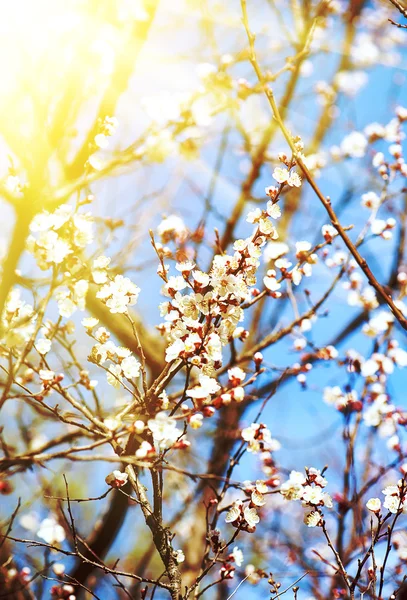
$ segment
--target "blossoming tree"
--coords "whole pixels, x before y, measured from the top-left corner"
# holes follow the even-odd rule
[[[3,242],[0,305],[0,492],[1,496],[0,597],[17,599],[216,598],[296,598],[306,600],[405,598],[407,486],[405,372],[407,365],[406,152],[407,106],[400,93],[404,82],[407,8],[397,0],[249,0],[219,4],[208,0],[158,4],[155,0],[28,3],[11,6],[2,46],[16,59],[3,66],[7,90],[1,96]]]

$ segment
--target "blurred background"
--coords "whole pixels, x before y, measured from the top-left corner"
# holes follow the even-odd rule
[[[200,268],[209,268],[215,241],[215,227],[223,237],[232,214],[237,219],[228,241],[250,234],[251,226],[244,221],[248,211],[266,204],[264,188],[273,184],[272,173],[287,145],[272,120],[267,102],[258,89],[246,51],[247,41],[241,18],[240,3],[235,0],[94,0],[5,0],[0,3],[0,163],[1,197],[0,244],[3,261],[2,304],[12,285],[21,285],[23,296],[34,305],[45,292],[47,280],[24,249],[30,220],[39,211],[91,193],[96,234],[92,252],[112,257],[112,265],[142,288],[135,314],[144,327],[152,363],[163,364],[164,343],[154,327],[160,322],[161,280],[156,276],[157,260],[148,235],[168,215],[180,216],[194,237]],[[260,64],[275,77],[272,86],[289,129],[303,139],[307,158],[323,192],[330,196],[343,225],[353,225],[350,235],[355,240],[371,214],[361,204],[361,195],[372,190],[380,194],[382,183],[371,163],[372,152],[347,158],[340,149],[346,135],[374,123],[389,124],[396,106],[406,104],[407,31],[388,22],[402,19],[389,1],[333,0],[328,7],[312,0],[248,0],[248,10]],[[352,376],[334,362],[320,363],[302,381],[293,376],[277,389],[261,416],[282,446],[275,458],[286,470],[329,466],[330,493],[340,489],[339,475],[344,464],[343,415],[322,401],[325,386],[353,386]],[[104,479],[112,467],[102,462],[76,463],[54,460],[42,468],[23,469],[10,479],[14,491],[1,499],[0,519],[5,523],[20,497],[22,506],[12,534],[27,538],[27,515],[40,520],[58,512],[57,502],[43,497],[64,495],[63,472],[67,475],[73,497],[98,496],[106,490]],[[376,342],[360,331],[367,317],[362,307],[349,305],[349,291],[340,282],[317,320],[264,352],[266,372],[257,382],[259,400],[264,399],[267,387],[282,371],[300,359],[293,342],[300,338],[319,348],[333,343],[342,358],[350,349],[368,356]],[[315,560],[310,550],[321,542],[318,531],[303,531],[301,507],[287,508],[273,495],[258,536],[238,542],[248,563],[272,572],[287,586],[305,572],[290,560],[290,543],[302,546],[309,561]],[[117,513],[117,526],[104,548],[108,562],[120,557],[123,570],[142,568],[149,576],[160,569],[136,505]],[[252,312],[246,325],[255,340],[286,324],[324,294],[334,275],[321,260],[296,292],[296,302],[264,302],[261,313]],[[308,185],[283,196],[279,239],[295,251],[295,241],[319,242],[321,227],[329,221]],[[398,223],[390,240],[368,234],[362,252],[380,282],[390,282],[394,268],[405,264],[399,236],[406,192],[397,181],[380,218],[394,217]],[[0,412],[6,443],[18,449],[40,447],[60,433],[60,423],[51,423],[22,402],[7,402]],[[196,521],[197,502],[186,503],[196,484],[169,472],[166,489],[167,519],[176,514],[177,545],[187,553]],[[86,360],[91,346],[80,324],[84,312],[71,316],[75,326],[75,357],[97,382],[106,419],[127,399],[105,382],[105,374]],[[219,440],[219,418],[199,429],[189,454],[181,459],[191,471],[204,472]],[[83,536],[91,536],[109,510],[110,497],[98,502],[75,505],[76,522]],[[17,545],[13,551],[16,564],[37,570],[55,557],[41,550]],[[238,480],[261,478],[259,460],[246,453],[234,475]],[[393,403],[405,407],[405,372],[396,369],[389,382]],[[102,120],[108,115],[117,119],[117,127],[106,148],[93,145]],[[255,398],[229,422],[232,431],[250,424],[260,408]],[[387,465],[395,453],[377,435],[369,461]],[[267,587],[246,580],[235,597],[266,597]],[[94,588],[102,599],[126,597],[105,577]],[[39,578],[31,587],[35,598],[47,598],[52,582]],[[372,431],[362,433],[356,455],[362,466]],[[204,598],[227,598],[239,581],[237,577],[219,592],[209,591]],[[67,360],[62,351],[48,360],[55,371]],[[111,331],[123,340],[122,324],[111,322]],[[314,597],[311,586],[304,582],[302,599]],[[57,558],[74,573],[74,560]],[[50,304],[47,316],[56,321],[56,305]],[[330,255],[343,250],[341,242],[334,242]],[[386,151],[388,144],[379,141],[374,149]],[[308,52],[297,58],[308,39]],[[406,340],[398,331],[394,335],[404,345]]]

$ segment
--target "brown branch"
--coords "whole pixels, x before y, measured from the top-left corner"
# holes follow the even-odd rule
[[[397,8],[400,13],[406,18],[407,18],[407,7],[403,6],[399,1],[400,0],[389,0],[393,5],[393,6]]]
[[[285,125],[281,117],[272,89],[268,86],[257,60],[254,48],[254,37],[249,28],[246,4],[246,0],[241,0],[241,4],[243,13],[243,20],[249,42],[250,50],[250,60],[260,84],[262,85],[274,117],[277,122],[301,169],[305,177],[324,207],[330,218],[332,224],[345,244],[357,263],[364,273],[370,284],[389,307],[393,314],[404,329],[407,330],[407,320],[401,311],[374,276],[366,261],[360,254],[340,223],[332,206],[329,198],[323,195],[298,152],[292,137]]]
[[[107,307],[99,300],[96,297],[94,286],[90,286],[87,298],[87,307],[90,312],[104,324],[115,337],[119,340],[121,344],[128,348],[138,356],[141,356],[140,349],[130,324],[125,316],[117,314],[113,315]],[[140,344],[142,346],[146,362],[149,369],[151,378],[156,379],[161,373],[165,366],[163,345],[162,338],[152,334],[148,330],[143,324],[141,319],[134,313],[131,313],[131,317],[134,323],[138,333]]]
[[[127,465],[126,469],[131,485],[136,493],[139,502],[147,525],[152,533],[154,543],[164,565],[170,583],[169,584],[172,600],[181,600],[181,576],[175,553],[172,547],[170,531],[164,527],[159,514],[155,514],[151,506],[147,496],[145,487],[141,483],[133,466]],[[155,491],[155,498],[157,495],[157,491]]]
[[[274,136],[278,132],[278,127],[276,123],[272,121],[267,128],[253,158],[251,168],[245,180],[242,185],[242,189],[236,204],[228,221],[220,243],[222,250],[226,249],[227,245],[231,242],[235,228],[242,214],[246,202],[250,199],[253,187],[260,175],[261,169],[264,163],[265,154]],[[314,25],[314,21],[312,18],[304,31],[299,44],[301,49],[297,56],[290,61],[295,64],[292,73],[286,87],[285,92],[280,104],[281,114],[286,115],[290,104],[293,98],[301,70],[301,65],[308,55],[308,47],[310,42],[310,38]]]

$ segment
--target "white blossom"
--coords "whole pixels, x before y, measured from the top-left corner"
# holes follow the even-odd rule
[[[58,523],[53,516],[49,516],[51,517],[45,519],[40,523],[39,528],[37,532],[37,536],[44,540],[48,544],[53,545],[61,543],[65,540],[66,536],[64,528],[60,525]]]
[[[114,470],[113,472],[108,475],[105,479],[106,483],[112,487],[117,488],[123,487],[127,482],[128,481],[128,477],[127,473],[122,472],[118,470]]]
[[[35,342],[35,346],[38,352],[43,355],[47,354],[51,349],[52,344],[51,340],[42,338],[40,339],[39,339]]]
[[[177,429],[177,421],[173,418],[169,416],[163,411],[157,414],[154,419],[149,419],[147,423],[149,428],[153,435],[154,443],[159,451],[165,450],[173,446],[182,433],[181,431]]]
[[[126,312],[128,307],[136,304],[140,290],[138,287],[127,278],[121,275],[116,275],[114,280],[105,285],[97,292],[96,296],[104,301],[109,308],[111,313],[122,313]]]
[[[341,147],[342,152],[346,155],[355,158],[359,158],[364,156],[366,151],[367,145],[367,140],[365,136],[360,132],[354,131],[348,135],[342,140]]]

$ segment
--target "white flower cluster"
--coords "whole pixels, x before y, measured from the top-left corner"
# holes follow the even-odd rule
[[[296,164],[294,159],[289,159],[287,155],[283,152],[280,152],[278,156],[279,161],[285,166],[281,167],[276,167],[273,172],[272,176],[283,188],[286,184],[291,187],[300,187],[302,182],[300,176],[293,168]],[[297,137],[293,140],[297,151],[301,158],[306,159],[302,153],[304,146],[300,137]],[[277,192],[276,188],[268,188],[266,192],[273,200]]]
[[[400,512],[407,513],[407,485],[405,480],[400,479],[396,485],[388,485],[382,492],[385,497],[383,504],[383,507],[393,514],[396,514]],[[366,504],[367,508],[371,511],[378,514],[380,513],[382,504],[380,498],[370,498]]]
[[[101,289],[97,292],[96,296],[104,302],[109,308],[111,313],[125,313],[128,307],[136,304],[140,290],[130,279],[121,275],[116,275],[113,280],[103,285]]]
[[[90,213],[81,214],[75,211],[72,206],[65,204],[59,207],[52,213],[45,211],[35,216],[30,225],[31,234],[27,240],[27,248],[34,256],[38,265],[43,271],[52,267],[57,268],[64,276],[63,282],[65,286],[60,285],[56,295],[60,315],[64,317],[70,317],[77,309],[84,310],[86,297],[88,289],[88,275],[86,266],[82,256],[83,249],[93,242],[93,219]]]
[[[199,408],[205,407],[206,413],[210,407],[208,405],[209,401],[213,408],[219,408],[223,405],[229,404],[233,401],[238,402],[242,402],[245,397],[245,392],[243,384],[246,377],[246,372],[242,369],[238,367],[234,367],[228,370],[228,376],[229,382],[227,386],[224,386],[222,391],[216,379],[199,373],[199,384],[192,387],[187,390],[189,396],[194,399],[194,404]],[[216,395],[213,401],[210,397]]]
[[[396,225],[396,220],[393,218],[389,218],[385,220],[381,219],[374,219],[370,225],[371,233],[376,236],[379,236],[386,240],[390,240],[393,236],[392,231]]]
[[[297,264],[292,268],[293,264],[284,255],[288,253],[289,249],[287,245],[282,243],[270,242],[266,248],[264,253],[266,261],[274,260],[274,267],[280,270],[279,276],[274,268],[267,271],[266,275],[263,279],[264,286],[269,291],[271,296],[276,297],[280,297],[281,293],[276,291],[281,288],[281,281],[285,279],[291,280],[295,285],[299,285],[303,277],[309,277],[312,273],[312,265],[317,263],[318,257],[312,250],[312,245],[307,241],[298,241],[295,245]]]
[[[185,242],[188,236],[188,230],[185,224],[182,219],[178,216],[174,215],[169,215],[163,219],[160,223],[157,228],[157,232],[161,239],[162,243],[167,243],[170,241],[174,241],[178,243],[182,243]]]
[[[381,334],[386,332],[390,327],[394,321],[394,317],[390,311],[382,310],[373,315],[363,327],[362,330],[364,334],[370,337],[375,337]]]
[[[279,442],[271,437],[271,434],[269,430],[264,424],[253,423],[248,427],[243,429],[241,434],[243,439],[248,443],[248,452],[257,453],[266,450],[274,451],[279,450],[281,446]]]
[[[341,142],[340,147],[334,146],[331,149],[331,154],[336,158],[343,157],[360,158],[365,156],[369,145],[374,143],[379,140],[383,140],[390,143],[389,152],[391,159],[387,161],[383,152],[376,152],[372,161],[373,166],[378,172],[385,182],[389,180],[391,173],[395,173],[399,172],[402,176],[407,177],[407,165],[403,157],[403,149],[401,143],[405,136],[402,130],[402,124],[407,121],[407,109],[399,105],[395,110],[395,117],[388,124],[384,125],[377,123],[372,123],[366,126],[363,132],[355,131],[350,132]],[[362,205],[363,205],[375,211],[379,208],[381,201],[373,192],[369,192],[362,197]]]
[[[297,172],[291,170],[291,171],[286,168],[278,167],[274,169],[272,176],[279,184],[285,183],[292,187],[301,187],[301,178]]]
[[[217,393],[221,388],[215,379],[201,373],[199,375],[199,384],[192,387],[187,390],[188,395],[195,400],[200,404],[205,400],[209,399],[213,395]]]
[[[407,366],[407,352],[399,346],[397,340],[389,339],[386,343],[386,351],[382,353],[375,352],[366,360],[360,359],[360,371],[365,380],[365,384],[368,390],[364,407],[363,418],[365,425],[377,428],[380,436],[387,438],[387,446],[391,449],[401,453],[400,441],[397,432],[399,427],[403,428],[407,417],[406,413],[391,402],[390,397],[386,390],[389,375],[393,373],[395,366],[402,368]]]
[[[58,522],[52,513],[46,518],[40,521],[36,513],[27,513],[21,517],[20,524],[26,529],[36,534],[40,538],[44,540],[47,544],[54,545],[62,543],[66,538],[66,534],[64,529]]]
[[[163,411],[161,411],[156,415],[154,419],[149,419],[147,423],[148,427],[152,434],[156,451],[163,451],[173,446],[182,436],[182,432],[177,427],[177,420],[169,416]]]
[[[379,306],[375,290],[370,286],[364,286],[364,278],[360,272],[356,271],[351,271],[349,275],[349,281],[344,282],[343,287],[349,291],[347,301],[350,306],[361,306],[364,310],[369,311],[373,310]]]
[[[12,195],[16,197],[21,198],[24,192],[24,185],[21,180],[19,176],[10,173],[5,179],[3,183],[6,190]]]
[[[103,327],[99,327],[92,335],[92,331],[99,321],[94,318],[88,318],[81,321],[87,331],[97,342],[92,348],[89,359],[92,362],[102,366],[108,361],[110,361],[110,365],[106,367],[107,373],[107,380],[109,384],[116,388],[120,387],[123,377],[129,380],[139,377],[141,370],[140,362],[136,359],[128,348],[117,346],[109,339],[110,333]]]
[[[30,225],[31,234],[38,234],[37,238],[30,234],[27,241],[27,249],[33,253],[41,269],[46,270],[53,265],[63,265],[68,268],[67,260],[71,259],[70,265],[77,265],[78,257],[82,249],[93,242],[93,219],[90,213],[81,214],[74,211],[72,206],[63,204],[52,213],[45,211],[35,216]]]
[[[340,148],[343,154],[343,155],[354,158],[360,158],[365,155],[368,144],[366,137],[360,132],[354,131],[349,134],[342,140]]]
[[[256,526],[260,520],[256,509],[252,502],[248,505],[245,506],[242,500],[235,501],[225,518],[226,523],[231,523],[235,527],[248,532],[252,533],[256,530]]]
[[[323,518],[320,508],[325,507],[331,509],[333,505],[331,496],[322,490],[327,486],[327,481],[322,475],[320,471],[314,468],[306,469],[306,475],[297,471],[291,471],[289,480],[282,484],[280,491],[283,496],[288,500],[301,500],[303,506],[313,509],[304,516],[304,523],[310,527],[314,527],[322,524]]]
[[[392,403],[386,388],[389,376],[394,372],[395,367],[403,368],[407,366],[407,352],[401,347],[395,339],[390,338],[385,341],[385,347],[381,353],[375,352],[366,359],[354,350],[348,350],[347,355],[348,371],[357,374],[363,378],[364,392],[360,398],[355,388],[343,390],[340,386],[325,387],[323,393],[323,399],[327,404],[332,405],[340,412],[363,412],[363,421],[366,426],[377,428],[380,437],[387,438],[387,447],[400,453],[401,449],[398,433],[398,427],[404,427],[407,417],[407,413]],[[388,324],[385,318],[389,314],[382,312],[377,317]],[[390,323],[394,320],[390,318]]]
[[[90,155],[86,164],[94,169],[94,170],[99,171],[103,168],[104,164],[98,152],[100,150],[105,150],[109,145],[109,138],[115,134],[118,124],[117,118],[106,116],[100,126],[99,131],[94,138],[94,149],[97,151]]]
[[[210,376],[222,365],[222,347],[232,339],[239,322],[244,318],[241,304],[250,298],[250,287],[255,285],[261,249],[268,239],[275,239],[277,234],[273,224],[270,220],[270,208],[275,216],[274,207],[270,201],[266,211],[261,211],[250,217],[257,226],[251,238],[237,240],[234,244],[234,255],[215,255],[209,274],[201,271],[191,262],[178,263],[176,267],[181,275],[167,277],[167,272],[162,275],[166,282],[162,291],[171,300],[160,305],[161,315],[165,317],[165,322],[158,328],[166,335],[169,342],[166,352],[166,361],[170,362],[180,358],[199,368],[202,374]]]
[[[277,471],[272,458],[271,452],[280,448],[279,442],[271,438],[270,432],[265,425],[253,423],[251,426],[242,430],[242,437],[248,444],[248,452],[260,453],[263,463],[263,469],[269,478],[267,481],[257,480],[254,485],[249,482],[245,482],[244,490],[249,499],[249,504],[245,505],[244,501],[240,500],[235,501],[226,516],[225,521],[232,524],[237,528],[250,532],[254,532],[260,519],[257,510],[266,504],[264,495],[268,492],[269,487],[276,487],[279,483],[279,479],[277,475]]]
[[[268,478],[267,484],[273,487],[278,486],[280,482],[277,468],[274,461],[272,453],[280,449],[281,445],[279,441],[271,437],[271,434],[269,430],[264,424],[253,423],[248,427],[243,429],[241,434],[242,438],[248,443],[247,451],[253,453],[259,453],[262,464],[262,470]]]
[[[338,411],[349,410],[355,411],[360,409],[362,405],[358,399],[358,395],[355,390],[343,391],[339,386],[329,387],[324,388],[323,398],[324,402],[335,407]]]
[[[382,151],[375,152],[372,161],[373,166],[384,181],[387,181],[398,173],[403,177],[407,177],[407,164],[404,159],[402,142],[405,138],[405,134],[402,129],[403,123],[407,122],[407,109],[398,105],[395,110],[395,117],[388,124],[384,126],[378,123],[372,123],[365,128],[365,134],[371,144],[377,141],[383,140],[389,143],[388,152],[389,156],[388,159]],[[381,202],[369,192],[362,197],[362,204],[373,211],[378,209]]]
[[[2,318],[2,330],[3,332],[2,341],[6,348],[20,349],[24,347],[25,343],[29,341],[35,330],[35,324],[37,319],[37,315],[32,306],[28,304],[21,299],[21,294],[19,289],[13,288],[10,293],[6,303]]]
[[[397,427],[399,423],[404,425],[405,417],[390,401],[388,394],[385,393],[385,389],[383,385],[379,383],[371,385],[368,398],[368,402],[363,413],[363,419],[366,426],[378,428],[379,435],[384,438],[389,438],[388,443],[393,450],[398,444]]]

